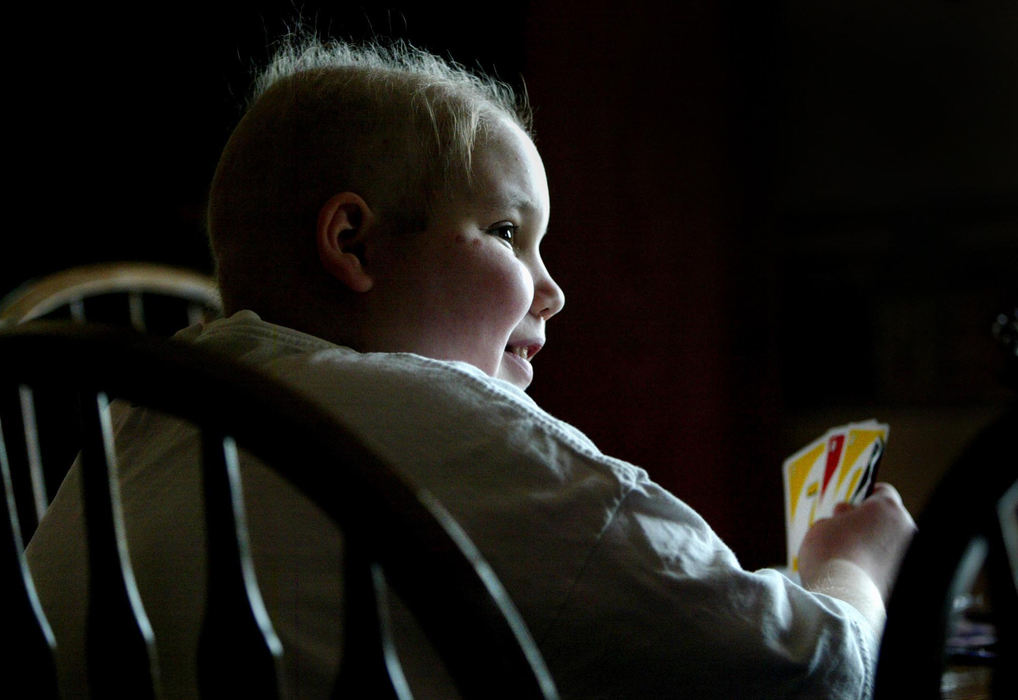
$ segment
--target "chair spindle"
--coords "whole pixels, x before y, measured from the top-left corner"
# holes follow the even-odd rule
[[[36,524],[41,520],[49,504],[49,500],[43,467],[35,408],[34,392],[31,387],[23,385],[19,387],[19,396],[25,440],[25,448],[31,484],[34,506],[34,512]]]
[[[80,397],[83,439],[81,461],[85,527],[89,543],[89,595],[86,628],[87,661],[90,687],[94,697],[153,698],[159,695],[159,675],[154,635],[144,610],[129,559],[127,541],[120,501],[108,399],[104,393],[92,394],[85,393]]]
[[[202,695],[208,697],[250,697],[269,698],[282,696],[282,645],[273,629],[256,582],[247,529],[236,446],[233,440],[204,432],[202,439],[202,462],[208,547],[207,596],[206,611],[199,641],[198,658],[198,677]]]
[[[71,320],[76,323],[86,323],[86,317],[83,298],[77,297],[68,301],[68,307]]]
[[[15,516],[17,517],[23,540],[27,541],[32,535],[38,523],[35,488],[30,467],[31,460],[29,447],[26,443],[29,431],[19,390],[17,386],[4,385],[0,391],[0,414],[3,418],[3,425],[7,465],[10,477]]]
[[[142,333],[146,332],[146,326],[143,301],[141,292],[133,290],[128,292],[127,297],[129,309],[130,325],[137,331]]]
[[[206,308],[199,304],[195,303],[191,303],[187,305],[187,316],[189,325],[193,325],[202,321],[206,318],[207,312]]]
[[[30,691],[31,697],[56,698],[58,694],[54,656],[56,648],[56,641],[38,599],[24,555],[24,546],[11,477],[11,469],[0,423],[0,473],[3,492],[0,501],[0,536],[3,542],[3,553],[0,559],[0,586],[5,604],[5,618],[4,631],[8,650],[14,643],[18,651],[16,656],[8,652],[0,665],[6,683]]]
[[[387,586],[381,566],[374,562],[360,544],[349,539],[344,544],[343,577],[344,585],[343,652],[339,673],[332,697],[349,697],[368,688],[371,697],[400,700],[412,700],[412,695],[404,675],[394,643],[387,599]]]

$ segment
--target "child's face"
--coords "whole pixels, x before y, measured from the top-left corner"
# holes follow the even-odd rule
[[[400,307],[389,326],[391,346],[439,359],[465,361],[492,375],[525,389],[534,378],[530,360],[545,342],[545,322],[564,306],[563,292],[551,278],[540,257],[539,246],[549,220],[549,193],[543,164],[531,140],[517,127],[505,121],[474,153],[474,187],[461,189],[435,205],[427,231],[393,242],[393,258],[387,261],[389,289],[398,288],[395,305]]]

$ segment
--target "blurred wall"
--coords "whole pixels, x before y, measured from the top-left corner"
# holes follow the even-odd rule
[[[754,533],[782,526],[780,496],[750,504],[752,516],[742,507],[743,494],[767,489],[775,477],[760,458],[743,462],[735,437],[742,407],[760,417],[749,429],[756,450],[774,413],[760,403],[772,400],[759,394],[767,376],[749,376],[749,383],[738,383],[732,345],[754,313],[736,298],[736,261],[730,254],[740,218],[742,184],[732,110],[738,77],[730,60],[729,27],[718,3],[535,3],[529,18],[527,78],[536,113],[538,144],[546,160],[552,194],[552,221],[545,245],[547,262],[567,294],[566,310],[549,325],[549,344],[536,363],[538,374],[532,392],[545,407],[585,428],[605,451],[646,467],[659,481],[696,507],[719,531],[736,534],[736,523],[755,518]]]

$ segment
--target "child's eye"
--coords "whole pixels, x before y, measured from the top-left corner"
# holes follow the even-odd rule
[[[511,247],[515,246],[514,245],[516,231],[518,227],[514,224],[507,222],[501,222],[487,229],[487,233],[497,237]]]

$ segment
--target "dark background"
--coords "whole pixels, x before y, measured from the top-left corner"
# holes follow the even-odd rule
[[[544,257],[567,294],[567,309],[551,323],[532,393],[541,405],[584,430],[607,452],[638,464],[702,512],[750,567],[784,559],[780,464],[783,457],[837,422],[875,417],[892,425],[883,471],[915,511],[966,438],[992,417],[1010,395],[999,383],[1001,356],[988,335],[993,318],[1018,302],[1018,4],[1004,0],[706,2],[573,0],[521,3],[342,3],[300,2],[304,17],[324,33],[342,37],[399,36],[528,88],[552,193],[552,222]],[[295,14],[292,2],[262,2],[25,12],[11,15],[7,91],[10,215],[0,254],[0,290],[70,265],[114,259],[156,260],[210,271],[203,229],[204,196],[219,150],[239,115],[253,63],[264,61],[267,44]]]

